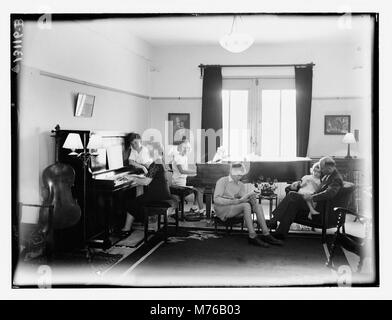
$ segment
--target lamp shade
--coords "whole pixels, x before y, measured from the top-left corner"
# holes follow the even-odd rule
[[[235,53],[239,53],[244,51],[247,49],[253,44],[254,40],[250,35],[242,33],[233,33],[225,35],[219,41],[221,46],[225,49],[231,52]]]
[[[356,141],[355,137],[353,133],[346,133],[342,141],[344,143],[350,144],[355,143],[356,143]]]
[[[75,133],[69,133],[63,145],[63,148],[74,150],[77,149],[83,149],[83,145],[79,134]]]
[[[103,147],[102,137],[98,135],[94,134],[95,135],[91,135],[89,141],[87,145],[87,149],[98,149]]]

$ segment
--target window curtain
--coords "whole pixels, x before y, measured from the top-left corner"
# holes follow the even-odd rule
[[[215,154],[216,150],[222,143],[222,74],[220,66],[210,66],[204,68],[202,96],[202,116],[201,127],[205,133],[202,133],[201,140],[201,145],[202,155],[201,160],[206,162],[212,159]],[[209,135],[207,130],[216,134],[216,136]],[[210,137],[207,139],[205,132]]]
[[[309,137],[310,119],[311,113],[312,91],[312,80],[313,70],[312,66],[307,66],[305,67],[295,67],[295,77],[296,99],[296,119],[297,123],[296,127],[297,143],[297,157],[305,157],[307,156]]]

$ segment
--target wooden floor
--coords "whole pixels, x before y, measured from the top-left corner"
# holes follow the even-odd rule
[[[143,241],[144,233],[142,224],[134,224],[135,230],[128,238],[124,239],[105,251],[105,253],[122,256],[118,261],[104,269],[96,269],[89,267],[77,273],[74,269],[67,269],[60,273],[54,270],[50,270],[51,277],[56,277],[68,285],[73,286],[74,284],[83,286],[110,285],[107,281],[106,274],[110,274],[111,270],[115,269],[120,263],[125,262],[139,249],[141,249],[144,243]],[[36,267],[30,270],[24,269],[24,266],[17,271],[17,278],[20,284],[35,286],[37,285],[37,278],[42,276],[38,273]],[[199,221],[181,221],[179,225],[185,228],[206,229],[214,230],[214,223],[209,219],[204,218]],[[364,227],[360,222],[356,222],[349,216],[346,222],[346,232],[358,236],[364,236]],[[365,259],[360,276],[364,277],[375,274],[371,259]],[[357,269],[359,259],[356,255],[344,250],[344,253],[351,269],[355,272]],[[292,224],[292,232],[320,234],[320,230],[312,231],[306,227]],[[263,209],[267,219],[269,215],[269,204],[264,204]],[[149,228],[153,230],[158,225],[152,221]],[[148,252],[154,252],[154,243],[151,248],[147,249]],[[189,212],[190,206],[186,203],[185,212]],[[240,232],[240,228],[234,228],[234,232]],[[331,229],[327,233],[333,233],[336,229]],[[243,229],[244,235],[246,235],[246,228]],[[223,232],[225,227],[221,227]],[[46,266],[37,266],[40,268]],[[326,255],[328,254],[326,249]]]

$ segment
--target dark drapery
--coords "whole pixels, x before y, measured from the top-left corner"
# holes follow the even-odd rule
[[[222,139],[221,131],[222,127],[222,75],[220,66],[210,66],[204,68],[202,102],[202,114],[201,129],[205,129],[205,134],[202,133],[202,144],[201,146],[202,156],[201,160],[206,162],[211,160],[217,149],[222,143],[221,139]]]
[[[309,133],[311,112],[312,92],[312,80],[313,70],[312,66],[300,67],[295,66],[295,76],[296,98],[296,126],[297,148],[297,157],[306,157],[307,153],[309,138]]]

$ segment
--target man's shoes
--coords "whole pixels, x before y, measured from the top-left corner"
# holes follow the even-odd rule
[[[276,229],[277,227],[277,222],[275,221],[268,220],[267,219],[266,224],[269,229]]]
[[[260,239],[265,242],[272,245],[282,246],[284,244],[283,241],[278,239],[274,237],[270,234],[266,235],[260,235]]]
[[[252,245],[259,246],[265,248],[269,248],[269,245],[258,237],[252,238],[248,237],[248,243]]]
[[[272,236],[276,239],[281,240],[285,240],[286,236],[283,234],[277,232],[273,232],[275,233],[272,233]]]

